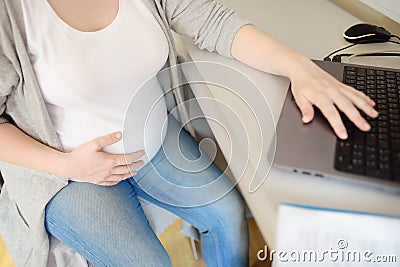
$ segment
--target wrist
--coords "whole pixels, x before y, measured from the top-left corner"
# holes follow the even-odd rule
[[[51,165],[53,166],[53,168],[52,172],[57,175],[64,177],[69,177],[69,166],[68,168],[70,161],[70,153],[63,152],[57,151],[52,160],[53,161]]]
[[[293,57],[293,58],[292,64],[290,64],[291,68],[288,71],[287,76],[291,81],[295,80],[298,76],[303,76],[305,72],[307,73],[310,67],[314,65],[314,63],[308,58],[302,55],[298,54]]]

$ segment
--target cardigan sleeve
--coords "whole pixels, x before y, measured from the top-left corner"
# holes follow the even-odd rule
[[[232,57],[231,52],[231,48],[235,35],[240,28],[247,24],[251,24],[251,22],[243,18],[233,10],[214,0],[163,0],[162,2],[168,22],[172,30],[180,34],[193,38],[195,44],[201,49],[205,49],[212,52],[216,52],[226,57]]]
[[[17,75],[13,66],[9,59],[4,55],[0,49],[0,124],[10,122],[10,121],[6,113],[6,103],[8,95],[11,93],[13,87],[17,84],[18,80],[18,75]]]

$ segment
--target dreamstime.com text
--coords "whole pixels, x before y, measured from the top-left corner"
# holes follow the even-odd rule
[[[330,262],[363,263],[396,263],[398,259],[396,255],[377,255],[373,252],[369,250],[365,250],[361,251],[348,249],[348,242],[342,239],[337,242],[337,248],[331,248],[319,251],[313,250],[292,250],[288,251],[282,250],[269,250],[267,246],[257,252],[257,257],[259,261],[267,261],[294,262]]]

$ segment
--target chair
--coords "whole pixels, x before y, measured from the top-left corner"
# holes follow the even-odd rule
[[[158,235],[165,231],[165,229],[175,221],[179,217],[172,213],[151,203],[146,200],[139,198],[143,209],[154,232]],[[193,256],[196,261],[199,260],[197,249],[195,245],[195,241],[200,239],[199,233],[197,229],[187,222],[183,220],[181,227],[181,232],[189,238],[190,238],[193,254]]]
[[[0,266],[3,267],[13,267],[15,266],[10,256],[7,251],[6,247],[0,235]]]

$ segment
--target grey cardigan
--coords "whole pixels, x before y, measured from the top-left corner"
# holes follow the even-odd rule
[[[78,254],[47,234],[44,225],[44,214],[45,206],[58,191],[67,185],[68,178],[62,177],[9,164],[4,162],[0,162],[0,169],[5,183],[0,195],[0,233],[14,261],[17,266],[88,266],[87,262]],[[50,119],[26,50],[26,38],[20,0],[0,0],[0,123],[12,123],[31,137],[42,143],[61,151],[64,151]],[[143,0],[152,12],[162,28],[168,40],[170,49],[168,62],[171,66],[176,65],[176,53],[170,29],[193,38],[194,42],[201,48],[216,52],[227,57],[231,57],[230,50],[234,36],[239,29],[248,22],[228,8],[212,0]],[[178,89],[172,93],[177,103],[184,101],[182,92]],[[177,71],[171,71],[170,76],[172,86],[178,83],[179,77]],[[180,110],[180,116],[184,117],[188,115],[185,110]]]

